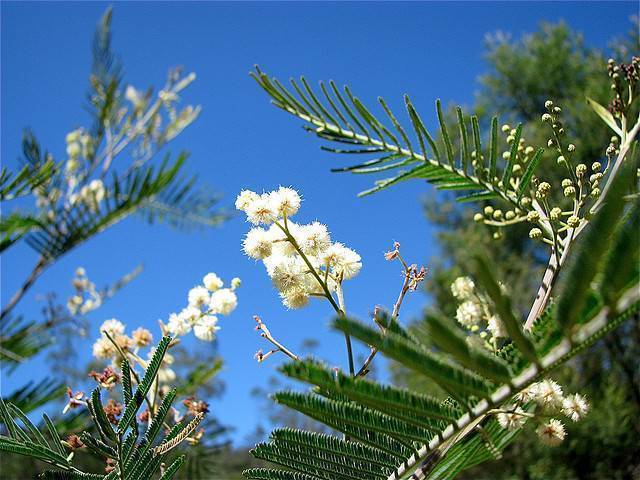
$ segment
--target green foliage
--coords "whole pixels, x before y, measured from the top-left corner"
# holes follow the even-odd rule
[[[6,430],[6,435],[0,435],[0,451],[26,456],[46,463],[59,469],[44,472],[40,478],[69,479],[109,479],[113,478],[137,480],[151,477],[167,459],[167,454],[193,432],[202,418],[201,414],[188,423],[177,422],[168,434],[158,441],[166,418],[176,394],[175,388],[166,395],[152,417],[144,435],[139,439],[140,428],[136,416],[144,402],[148,402],[147,394],[156,381],[158,370],[171,339],[165,336],[159,344],[135,392],[130,395],[130,382],[123,382],[124,412],[114,427],[101,401],[100,388],[96,388],[86,403],[99,436],[87,431],[81,432],[80,439],[86,448],[95,455],[112,461],[115,469],[109,474],[98,474],[84,473],[73,465],[74,454],[67,455],[63,447],[70,445],[67,441],[63,441],[47,414],[43,415],[44,431],[33,424],[22,410],[12,403],[5,404],[4,400],[0,399],[0,419]],[[161,479],[173,478],[185,461],[185,456],[180,454],[163,472]],[[123,372],[130,373],[130,367],[127,360],[123,360]],[[23,428],[16,423],[16,419],[23,423]]]

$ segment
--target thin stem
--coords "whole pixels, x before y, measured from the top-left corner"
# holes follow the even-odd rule
[[[347,351],[349,367],[349,371],[351,376],[355,376],[355,368],[354,363],[352,346],[351,339],[349,334],[345,332],[344,335]],[[340,280],[337,284],[336,291],[338,298],[340,309],[344,318],[346,315],[346,309],[344,301],[344,296],[342,288],[342,284]]]
[[[21,287],[13,296],[4,308],[0,314],[0,320],[4,319],[32,286],[48,265],[48,262],[44,256],[41,256],[33,269]]]

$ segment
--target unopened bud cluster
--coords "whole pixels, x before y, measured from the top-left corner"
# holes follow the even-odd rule
[[[83,315],[100,307],[103,301],[103,295],[97,291],[95,284],[88,279],[84,268],[80,267],[75,270],[75,276],[72,281],[72,285],[75,291],[74,295],[69,298],[67,302],[67,309],[71,315]]]

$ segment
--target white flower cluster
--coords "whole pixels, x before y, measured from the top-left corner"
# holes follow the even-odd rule
[[[235,204],[236,208],[246,213],[248,221],[256,226],[247,233],[243,243],[243,250],[250,257],[257,260],[262,260],[273,283],[280,293],[284,306],[292,309],[304,307],[312,295],[325,296],[327,292],[333,292],[343,280],[350,279],[357,275],[362,267],[361,256],[341,243],[332,242],[327,227],[317,221],[309,224],[298,224],[288,220],[300,209],[301,199],[296,190],[281,186],[278,190],[261,194],[248,190],[243,190],[238,196]]]
[[[575,423],[585,417],[589,410],[589,406],[585,398],[581,394],[564,395],[561,386],[552,380],[547,379],[533,384],[517,394],[514,398],[516,405],[510,405],[504,408],[502,412],[497,414],[497,420],[502,427],[508,430],[514,430],[523,426],[527,418],[536,416],[526,413],[521,407],[532,402],[537,404],[538,409],[537,413],[542,413],[544,420],[539,425],[536,431],[540,440],[548,446],[557,446],[563,441],[566,435],[563,423],[557,419],[547,417],[558,413],[562,413]]]
[[[192,329],[195,336],[201,340],[208,341],[214,340],[216,332],[221,328],[217,325],[219,315],[229,315],[237,306],[238,301],[235,291],[240,285],[240,279],[236,277],[231,282],[230,288],[224,288],[224,282],[214,273],[209,273],[203,277],[202,285],[192,288],[188,293],[188,305],[181,311],[170,315],[167,323],[163,328],[173,336],[177,337],[187,335]]]
[[[80,267],[75,270],[75,276],[71,283],[76,293],[67,300],[67,308],[71,315],[86,314],[98,308],[102,305],[103,297],[97,290],[95,284],[88,279],[84,268]]]
[[[116,365],[122,357],[120,351],[126,355],[131,354],[136,355],[140,349],[151,344],[153,340],[153,336],[149,330],[142,328],[135,329],[129,337],[125,332],[125,325],[117,319],[111,319],[103,322],[100,328],[100,336],[95,342],[93,346],[93,355],[98,359],[105,359],[112,360]]]
[[[508,335],[504,326],[500,319],[491,312],[488,299],[483,295],[476,291],[475,284],[471,278],[467,277],[458,277],[451,285],[451,294],[460,302],[456,312],[456,318],[459,323],[474,335],[468,337],[469,342],[494,350],[497,348],[498,339],[503,338],[507,338]]]

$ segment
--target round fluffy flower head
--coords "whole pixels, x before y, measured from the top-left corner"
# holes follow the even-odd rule
[[[246,209],[247,217],[248,221],[255,225],[262,224],[270,225],[278,218],[278,213],[274,206],[269,194],[263,194],[249,204]]]
[[[124,324],[123,324],[118,320],[114,318],[109,320],[104,321],[100,328],[100,332],[107,332],[110,336],[115,337],[124,334],[125,328]]]
[[[231,289],[234,290],[235,290],[241,286],[241,279],[238,277],[234,277],[231,281]]]
[[[199,308],[209,303],[210,298],[210,294],[208,289],[201,286],[197,286],[188,291],[188,300],[189,306],[195,307]]]
[[[181,311],[179,315],[192,326],[197,322],[202,315],[202,312],[200,308],[193,306],[187,306]]]
[[[109,339],[105,337],[100,337],[102,338],[97,339],[93,345],[92,352],[93,350],[93,356],[99,359],[109,359],[114,357],[116,353],[116,349]]]
[[[235,205],[236,209],[246,212],[248,207],[256,200],[260,197],[257,193],[250,190],[242,190],[235,201]]]
[[[277,289],[281,291],[286,291],[304,286],[307,267],[300,258],[294,257],[277,256],[274,260],[273,264],[270,263],[266,265],[273,282]]]
[[[260,227],[255,227],[248,232],[243,242],[243,248],[245,253],[250,257],[256,259],[263,259],[271,255],[273,246],[271,235],[264,229]]]
[[[144,328],[138,328],[132,332],[132,338],[135,345],[139,347],[143,347],[149,345],[153,339],[152,335],[150,331]]]
[[[451,284],[451,291],[454,297],[460,300],[464,300],[469,299],[472,295],[475,289],[475,285],[472,279],[468,277],[459,277]]]
[[[214,273],[209,273],[203,277],[203,284],[205,288],[212,292],[216,291],[224,285],[223,281]]]
[[[221,328],[216,325],[218,320],[216,316],[211,315],[207,315],[199,320],[194,327],[194,332],[195,336],[201,340],[206,341],[212,341],[215,337],[215,332]]]
[[[460,324],[468,328],[477,325],[481,319],[482,311],[480,307],[476,302],[470,301],[466,301],[457,308],[456,314],[456,318]]]
[[[209,307],[212,313],[227,315],[231,313],[237,306],[237,296],[230,288],[224,288],[218,290],[211,295],[211,299],[209,305]]]
[[[362,267],[361,258],[359,254],[340,243],[333,243],[321,256],[321,260],[323,264],[332,267],[338,275],[342,275],[342,278],[346,279],[350,279],[356,276]]]
[[[583,418],[587,414],[589,410],[589,406],[585,398],[579,394],[575,394],[567,397],[563,399],[562,404],[562,413],[569,417],[572,421],[576,422]]]
[[[514,408],[513,405],[504,408],[510,412],[506,413],[499,413],[497,416],[497,420],[501,427],[511,431],[521,428],[524,424],[527,418],[522,414],[526,413],[520,407]]]
[[[562,387],[552,380],[545,380],[537,383],[534,392],[534,399],[542,406],[546,408],[557,408],[562,405],[563,397]]]
[[[169,316],[167,328],[171,334],[175,337],[185,335],[191,330],[191,324],[181,315],[180,315],[174,313]]]
[[[306,255],[319,256],[323,254],[331,245],[330,235],[326,226],[316,221],[301,227],[300,236],[300,244],[303,251]]]
[[[540,425],[536,431],[540,439],[545,445],[554,447],[560,444],[564,439],[566,434],[565,433],[564,425],[557,419],[551,419],[546,423]]]
[[[487,328],[491,333],[493,337],[500,338],[505,338],[509,336],[504,325],[500,318],[495,315],[493,315],[489,318]]]
[[[281,292],[280,295],[284,306],[290,309],[296,309],[301,308],[307,305],[310,297],[305,287],[297,287]]]
[[[271,192],[269,196],[273,206],[280,216],[290,217],[296,214],[300,207],[301,199],[297,191],[291,188],[281,186],[278,190]]]

